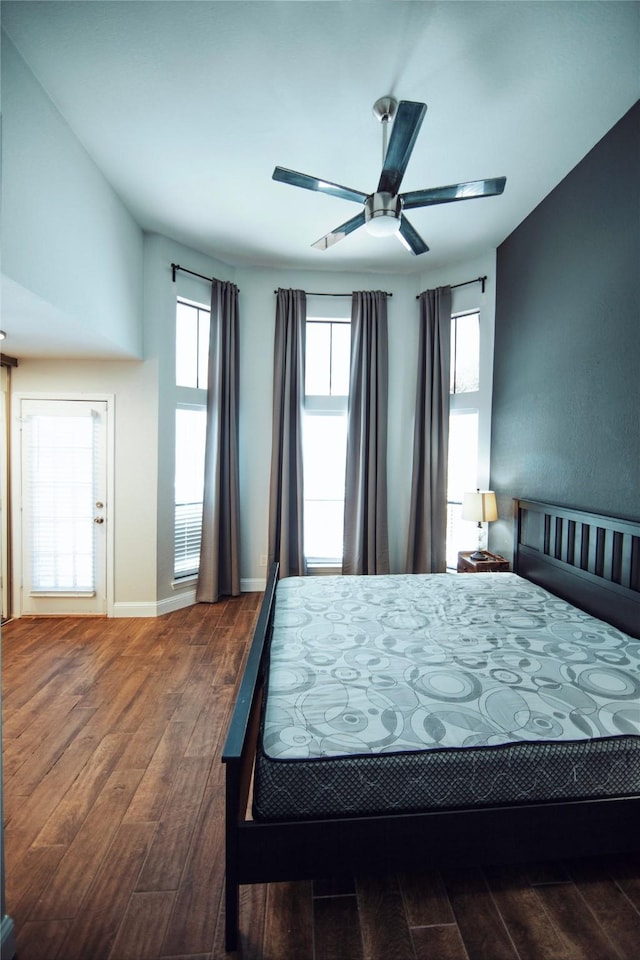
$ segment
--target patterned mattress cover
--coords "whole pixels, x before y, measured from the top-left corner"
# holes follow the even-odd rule
[[[496,574],[289,577],[279,583],[254,789],[254,816],[259,819],[304,818],[581,797],[640,794],[640,643],[514,574]]]

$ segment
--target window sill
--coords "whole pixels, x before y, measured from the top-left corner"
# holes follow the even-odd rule
[[[342,572],[342,567],[340,563],[336,563],[312,561],[307,563],[307,571],[308,575],[316,576],[329,575],[340,575]]]
[[[194,574],[189,576],[172,581],[172,589],[177,590],[181,588],[186,586],[190,587],[197,584],[198,578],[198,574]]]
[[[48,598],[52,597],[57,598],[84,598],[96,596],[96,591],[91,589],[83,590],[73,590],[63,589],[59,590],[51,589],[45,590],[33,590],[29,591],[29,596],[39,598]]]

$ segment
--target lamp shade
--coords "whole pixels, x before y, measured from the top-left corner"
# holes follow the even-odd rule
[[[494,491],[478,491],[474,492],[465,492],[463,496],[463,501],[461,518],[464,520],[480,522],[490,521],[494,521],[498,519],[497,505]]]

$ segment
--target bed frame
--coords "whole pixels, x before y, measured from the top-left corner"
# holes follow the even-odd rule
[[[268,655],[278,568],[272,566],[222,756],[226,769],[226,950],[237,949],[239,916],[239,885],[311,879],[471,863],[501,863],[640,851],[640,796],[430,811],[415,813],[290,821],[257,822],[250,819],[250,792],[259,726],[263,678]],[[514,500],[514,572],[640,639],[640,523],[529,500]]]

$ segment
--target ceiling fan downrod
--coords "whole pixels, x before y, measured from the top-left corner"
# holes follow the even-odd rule
[[[372,111],[374,115],[382,125],[382,164],[384,164],[387,151],[389,122],[394,119],[397,109],[397,102],[392,96],[387,96],[378,99],[373,106]]]

